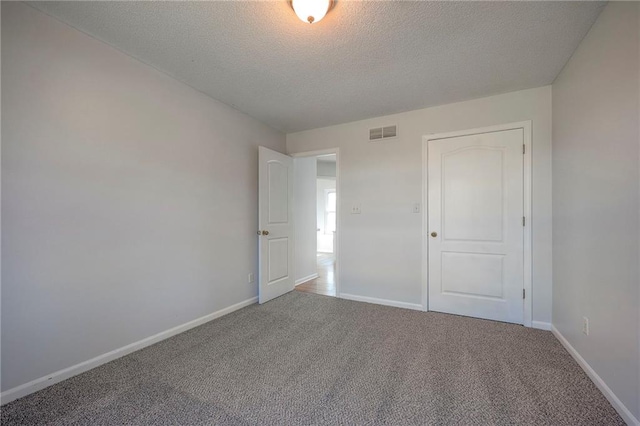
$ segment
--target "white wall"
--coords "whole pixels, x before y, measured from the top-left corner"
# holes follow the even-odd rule
[[[71,28],[21,3],[2,2],[2,313],[1,346],[3,391],[255,296],[258,284],[246,282],[248,273],[257,273],[257,144],[284,152],[284,135]]]
[[[318,168],[318,177],[336,177],[336,164],[335,160],[331,162],[327,161],[318,161],[317,170]]]
[[[343,293],[421,305],[422,279],[422,215],[413,213],[413,204],[422,200],[422,136],[426,134],[453,131],[527,120],[532,120],[533,128],[533,269],[533,321],[551,322],[552,267],[551,262],[551,87],[543,87],[485,98],[291,134],[287,134],[287,151],[292,153],[340,147],[340,200],[342,208],[340,215],[340,286]],[[398,124],[399,137],[388,141],[368,142],[368,128],[390,124]],[[357,215],[349,214],[353,202],[360,202],[362,214]]]
[[[316,222],[316,176],[317,172],[316,157],[302,157],[294,159],[294,215],[295,237],[295,279],[298,284],[308,280],[317,273],[316,246],[317,227]]]
[[[333,253],[334,249],[334,234],[326,232],[325,214],[326,212],[326,190],[336,190],[336,182],[335,178],[331,179],[321,178],[317,178],[317,205],[316,220],[318,232],[317,233],[317,252],[326,253]]]
[[[553,246],[554,260],[553,324],[636,418],[640,420],[640,377],[639,248],[640,177],[639,172],[639,49],[640,13],[638,3],[610,2],[553,85]],[[590,330],[589,337],[582,333],[583,316],[589,318]]]

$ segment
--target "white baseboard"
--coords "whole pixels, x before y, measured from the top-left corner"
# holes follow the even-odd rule
[[[620,400],[595,371],[558,330],[552,325],[550,330],[585,372],[616,410],[628,425],[636,426],[640,426],[640,422]]]
[[[537,329],[549,331],[551,331],[552,327],[551,323],[538,321],[532,321],[531,327]]]
[[[296,280],[295,282],[295,286],[299,285],[314,279],[318,278],[320,276],[316,273],[310,275]]]
[[[225,315],[255,303],[259,300],[256,296],[215,312],[180,325],[133,343],[72,366],[10,389],[0,394],[0,404],[4,404],[25,396],[72,377],[143,348],[151,345]]]
[[[352,294],[340,293],[337,297],[344,299],[375,304],[389,306],[422,311],[423,309],[422,304],[417,304],[384,299],[354,295]]]

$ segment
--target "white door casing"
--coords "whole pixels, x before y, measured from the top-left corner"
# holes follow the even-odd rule
[[[428,213],[425,225],[425,246],[427,253],[426,277],[428,282],[427,301],[429,310],[530,325],[530,304],[526,306],[523,291],[531,285],[526,272],[530,270],[530,250],[524,250],[530,240],[529,231],[522,219],[527,216],[530,207],[528,186],[530,182],[528,162],[530,156],[522,149],[530,140],[526,135],[529,122],[519,126],[498,126],[486,129],[425,137],[426,196],[428,204]]]
[[[293,208],[293,159],[288,156],[260,146],[259,151],[259,262],[258,291],[259,303],[263,303],[280,296],[294,289],[293,257],[294,243]]]

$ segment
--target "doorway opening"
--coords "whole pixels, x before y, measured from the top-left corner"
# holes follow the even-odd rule
[[[295,254],[296,290],[328,296],[338,296],[337,266],[338,252],[338,155],[336,150],[294,155],[294,205],[296,256]]]

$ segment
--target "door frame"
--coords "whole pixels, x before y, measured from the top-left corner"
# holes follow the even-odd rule
[[[340,159],[339,148],[330,148],[326,149],[286,154],[294,158],[313,157],[334,154],[336,155],[336,237],[334,243],[335,273],[336,298],[341,298],[340,283],[341,283],[340,274],[340,267],[339,256],[340,252],[341,226],[340,214],[341,210],[341,201],[340,196],[341,192],[340,187]],[[295,249],[295,228],[294,226],[294,251]],[[295,275],[295,261],[294,263],[294,277]]]
[[[422,169],[423,190],[422,195],[423,212],[422,223],[422,305],[423,311],[429,311],[428,296],[429,285],[428,272],[428,257],[429,253],[428,242],[428,175],[427,171],[428,163],[428,145],[429,141],[501,131],[523,129],[524,153],[523,157],[524,175],[523,210],[525,218],[524,235],[524,257],[523,286],[525,293],[524,303],[523,325],[527,327],[532,327],[533,296],[532,291],[532,155],[532,124],[531,120],[450,132],[427,134],[422,137],[422,152],[423,156]]]

